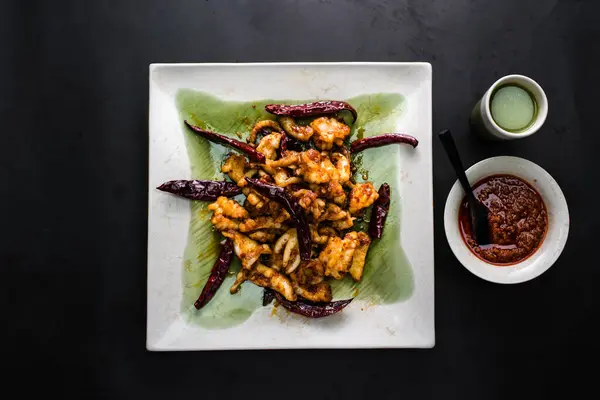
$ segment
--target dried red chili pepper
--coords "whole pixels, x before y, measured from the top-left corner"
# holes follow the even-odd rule
[[[162,191],[171,193],[176,195],[194,200],[211,201],[215,201],[219,196],[231,197],[241,193],[241,188],[233,183],[222,181],[187,180],[173,180],[164,183],[156,188]]]
[[[225,239],[221,244],[221,250],[218,258],[213,266],[211,273],[199,297],[194,304],[196,309],[200,309],[210,301],[224,280],[226,276],[232,261],[234,249],[233,242],[231,239]]]
[[[262,301],[263,306],[267,306],[268,305],[273,301],[275,297],[275,293],[272,289],[268,288],[265,288],[263,292],[263,296]]]
[[[269,104],[265,106],[265,110],[271,114],[295,117],[308,117],[317,115],[332,114],[341,111],[349,111],[353,116],[353,123],[357,118],[357,111],[349,104],[342,101],[320,101],[316,102],[297,105],[273,104]]]
[[[283,133],[282,137],[281,137],[279,149],[280,150],[280,154],[283,155],[286,150],[287,152],[289,137],[288,138],[287,134]]]
[[[275,296],[280,304],[289,311],[311,318],[320,318],[335,314],[340,311],[353,301],[353,299],[349,299],[325,303],[314,303],[302,300],[292,301],[287,300],[279,293],[275,291]]]
[[[310,260],[311,254],[312,239],[307,217],[297,200],[290,195],[284,188],[272,185],[256,179],[246,178],[246,180],[252,188],[262,195],[281,204],[291,216],[294,219],[298,235],[299,247],[301,259],[305,261]]]
[[[386,145],[398,143],[405,143],[410,145],[413,147],[417,147],[418,143],[418,140],[410,135],[393,133],[387,133],[389,134],[384,134],[365,138],[357,140],[351,143],[350,148],[350,152],[355,153],[369,148],[380,147]]]
[[[378,192],[379,196],[377,200],[375,201],[372,209],[368,232],[372,239],[381,239],[386,219],[388,214],[391,198],[390,199],[391,193],[389,185],[387,183],[383,183],[380,187]]]
[[[282,132],[282,138],[281,140],[279,149],[281,154],[288,150],[297,151],[303,151],[303,147],[301,145],[298,141],[294,139],[289,137],[285,132]]]
[[[217,133],[202,129],[202,128],[195,126],[184,120],[184,122],[188,127],[201,136],[212,142],[221,144],[225,144],[230,146],[244,153],[254,160],[260,163],[265,163],[265,156],[261,153],[256,150],[248,144],[238,140]]]

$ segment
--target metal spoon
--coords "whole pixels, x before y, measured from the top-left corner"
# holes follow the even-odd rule
[[[488,217],[488,208],[478,200],[476,198],[465,174],[463,165],[454,141],[449,130],[442,130],[438,135],[454,169],[460,183],[467,196],[467,201],[469,206],[471,227],[476,241],[479,245],[490,244],[490,237]]]

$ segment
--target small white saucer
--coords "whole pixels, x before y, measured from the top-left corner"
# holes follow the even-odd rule
[[[445,231],[448,242],[454,254],[464,267],[477,276],[485,280],[497,283],[509,284],[525,282],[539,276],[553,265],[560,255],[566,243],[569,230],[569,214],[566,200],[557,182],[543,168],[532,162],[518,157],[503,156],[486,159],[477,163],[465,171],[471,185],[490,175],[507,174],[516,176],[526,181],[537,190],[545,203],[548,214],[548,228],[546,236],[539,249],[532,255],[521,262],[510,266],[497,266],[484,262],[472,253],[463,240],[458,226],[458,212],[464,193],[458,181],[453,186],[448,196],[445,207],[444,218]]]

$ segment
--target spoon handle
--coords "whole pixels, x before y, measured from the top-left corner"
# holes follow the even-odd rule
[[[465,173],[464,168],[457,149],[451,133],[450,131],[446,129],[439,132],[438,135],[454,169],[459,181],[465,192],[469,197],[474,196],[472,190]]]

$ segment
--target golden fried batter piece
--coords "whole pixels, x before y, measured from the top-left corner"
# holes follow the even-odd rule
[[[238,292],[241,286],[241,284],[247,280],[249,275],[249,270],[244,269],[242,268],[238,273],[236,276],[236,279],[234,283],[230,288],[230,293],[233,294]]]
[[[346,204],[346,197],[347,197],[342,185],[337,180],[333,180],[323,184],[315,184],[313,183],[309,184],[309,188],[316,193],[319,197],[324,197],[333,201],[337,204],[342,205]]]
[[[318,231],[320,235],[325,236],[329,236],[329,237],[333,236],[337,236],[337,233],[335,229],[331,227],[323,226],[325,227],[319,227]]]
[[[259,194],[254,190],[247,187],[242,189],[242,193],[246,196],[245,204],[247,202],[253,209],[259,211],[257,212],[262,212],[266,208],[269,201]]]
[[[266,160],[266,166],[274,168],[285,167],[289,167],[294,165],[298,165],[301,161],[301,153],[293,151],[288,150],[283,157],[277,160]]]
[[[350,194],[349,207],[349,211],[351,214],[355,214],[362,209],[370,206],[380,196],[370,181],[365,183],[357,183],[351,191]]]
[[[295,120],[291,117],[285,116],[279,117],[279,121],[285,132],[296,139],[300,141],[306,142],[313,136],[314,132],[312,126],[302,126],[297,124]]]
[[[281,139],[283,134],[277,133],[272,133],[263,137],[260,142],[256,149],[259,152],[265,155],[266,159],[274,160],[277,156],[277,149],[279,148]]]
[[[262,131],[267,129],[271,130],[275,132],[281,132],[281,127],[277,122],[273,120],[263,120],[256,123],[253,128],[248,139],[248,141],[251,145],[255,144],[258,133]]]
[[[290,216],[285,209],[282,208],[280,204],[275,201],[271,201],[254,192],[250,192],[250,188],[244,188],[242,192],[249,191],[246,199],[244,202],[244,206],[249,213],[250,216],[255,219],[262,216],[272,216],[278,223],[282,223],[288,220]],[[253,201],[256,205],[252,204]]]
[[[245,157],[237,154],[230,154],[221,168],[221,171],[228,174],[228,175],[238,186],[242,187],[246,185],[245,177],[246,169],[247,165]]]
[[[299,265],[301,261],[299,250],[299,246],[296,229],[291,228],[282,235],[276,242],[273,247],[273,254],[271,258],[271,267],[278,271],[282,270],[289,274],[293,272]]]
[[[350,132],[350,127],[340,122],[334,118],[328,117],[321,117],[312,121],[310,125],[314,131],[314,137],[313,139],[316,147],[322,150],[329,150],[333,148],[333,145],[342,146],[345,138],[349,136]]]
[[[253,265],[257,262],[262,254],[271,254],[271,248],[266,244],[260,244],[245,235],[233,230],[230,230],[221,232],[224,236],[233,240],[235,253],[241,261],[243,269],[251,269]]]
[[[239,230],[244,233],[258,230],[267,229],[278,229],[282,228],[282,223],[274,217],[259,217],[255,219],[247,219],[239,224]]]
[[[300,173],[306,182],[319,184],[339,180],[339,172],[326,154],[320,154],[317,150],[311,149],[304,152],[300,153],[301,162],[300,163]]]
[[[339,173],[339,182],[343,184],[349,181],[351,176],[351,167],[349,159],[345,156],[340,153],[335,153],[335,152],[331,154],[331,159]]]
[[[208,206],[208,210],[212,210],[216,214],[224,215],[224,216],[235,219],[248,218],[248,212],[236,201],[223,196],[219,196],[216,201]]]
[[[345,219],[349,216],[348,212],[344,210],[337,205],[332,203],[327,203],[325,210],[325,212],[318,221],[326,221],[324,220],[335,221]]]
[[[340,231],[346,230],[352,228],[355,218],[350,216],[350,214],[349,213],[346,217],[346,218],[338,220],[331,222],[331,226],[336,229]]]
[[[338,235],[337,231],[333,227],[327,226],[318,226],[318,230],[316,225],[311,225],[310,228],[311,228],[312,240],[314,244],[321,245],[326,244],[330,237],[334,237]]]
[[[307,189],[300,189],[292,193],[292,195],[298,200],[298,202],[303,208],[307,210],[310,209],[311,204],[313,204],[317,199],[317,195],[313,192]]]
[[[357,233],[356,238],[358,241],[358,245],[355,250],[353,256],[352,263],[350,267],[349,272],[352,277],[356,282],[360,281],[363,274],[366,256],[371,242],[370,237],[366,233],[362,232],[351,232],[353,233]]]
[[[312,243],[314,244],[321,245],[326,244],[327,240],[328,242],[329,236],[327,235],[320,235],[320,234],[316,226],[317,225],[310,225]]]
[[[210,204],[207,208],[213,212],[211,222],[217,230],[239,230],[239,224],[238,219],[244,218],[248,217],[248,212],[238,203],[234,200],[221,196],[215,202]]]
[[[272,176],[274,180],[276,185],[280,187],[285,187],[291,184],[297,183],[301,182],[301,179],[297,177],[291,176],[290,175],[289,171],[282,167],[273,167],[267,164],[263,166],[264,171]]]
[[[325,269],[323,263],[318,259],[312,259],[309,261],[303,261],[299,266],[294,272],[290,274],[292,281],[300,285],[307,286],[316,285],[324,281]]]
[[[334,201],[336,204],[343,205],[346,203],[346,194],[344,190],[342,185],[336,179],[327,183],[326,188],[326,196]]]
[[[284,296],[287,300],[292,301],[298,300],[291,283],[287,277],[273,269],[265,266],[265,265],[258,263],[253,271],[251,271],[248,279],[252,282],[259,286],[271,288]]]
[[[250,238],[256,241],[263,243],[269,243],[274,241],[276,237],[277,236],[273,233],[265,230],[260,230],[253,232],[248,235]]]
[[[220,231],[231,230],[239,230],[239,221],[233,220],[226,217],[220,214],[214,214],[211,219],[211,223],[216,229]]]
[[[295,293],[300,296],[307,300],[314,302],[330,302],[332,299],[332,293],[330,284],[326,282],[322,282],[316,285],[304,286],[294,283],[292,284],[294,289]]]
[[[350,232],[342,239],[338,237],[330,237],[326,247],[319,256],[319,260],[325,265],[325,275],[333,277],[335,279],[339,280],[343,278],[345,274],[349,270],[353,255],[355,250],[358,245],[358,240],[356,237],[356,232]]]
[[[317,194],[310,190],[306,189],[300,189],[292,193],[293,197],[297,199],[301,207],[309,211],[315,220],[319,219],[325,208],[325,203],[322,199],[318,199]]]

